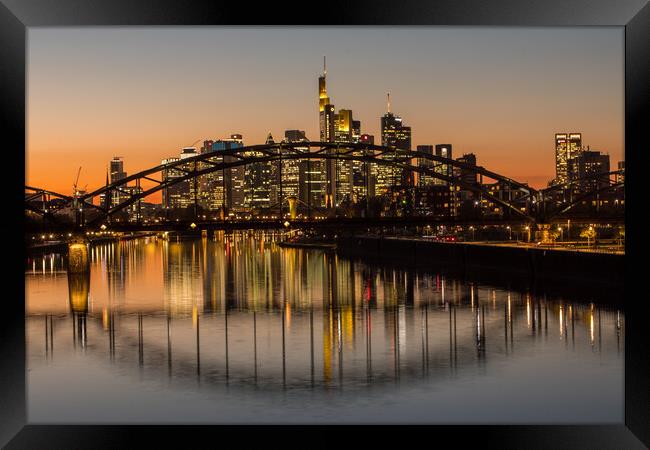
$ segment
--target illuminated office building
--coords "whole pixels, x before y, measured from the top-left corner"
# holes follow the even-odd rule
[[[282,159],[282,166],[281,178],[282,186],[282,198],[283,204],[287,202],[285,199],[291,197],[299,198],[299,160],[295,159]],[[284,142],[290,143],[295,142],[304,142],[308,141],[304,131],[300,130],[286,130],[285,135]],[[293,152],[289,150],[283,150],[283,154],[293,154]],[[307,151],[308,147],[303,148],[298,148],[298,150]]]
[[[120,156],[115,156],[110,162],[110,184],[115,183],[125,178],[126,178],[127,174],[124,170],[124,163]],[[126,197],[128,195],[120,190],[125,190],[126,184],[121,184],[123,185],[118,185],[116,189],[111,192],[111,208],[121,203]]]
[[[424,187],[429,186],[435,184],[435,179],[432,175],[424,173],[418,173],[418,181],[417,185],[420,187]],[[418,157],[417,163],[419,167],[424,169],[433,170],[434,166],[434,162],[432,160],[425,157]],[[419,145],[416,147],[416,151],[431,155],[435,154],[433,145]]]
[[[353,166],[353,195],[357,198],[364,197],[367,195],[371,197],[375,195],[375,185],[377,170],[377,165],[368,163],[356,162]],[[374,145],[374,136],[367,134],[360,134],[358,142],[362,144]],[[365,151],[365,150],[360,152],[362,154],[367,153],[367,155],[371,155],[375,152],[373,150]]]
[[[243,167],[233,167],[222,170],[218,170],[202,176],[200,182],[200,189],[199,202],[207,211],[215,211],[224,209],[224,213],[234,208],[237,200],[240,207],[243,207]],[[209,161],[216,164],[233,162],[238,159],[231,155],[224,155],[225,151],[237,149],[243,146],[241,135],[237,134],[233,134],[229,139],[222,139],[214,141],[205,141],[201,151],[203,153],[209,153],[214,155]],[[202,168],[208,168],[210,164],[206,163],[202,163]],[[239,187],[233,186],[238,181]]]
[[[435,147],[435,155],[443,158],[452,159],[452,148],[451,144],[437,144]],[[441,162],[435,162],[434,165],[435,166],[434,171],[442,176],[451,177],[453,176],[453,166],[449,164],[439,163]],[[435,184],[448,185],[448,182],[440,179],[436,179]]]
[[[142,204],[142,199],[138,199],[133,203],[126,208],[127,215],[130,222],[138,222],[143,217]],[[135,195],[141,194],[143,191],[141,187],[137,186],[128,186],[124,188],[130,196]]]
[[[404,125],[402,118],[393,114],[390,110],[390,97],[388,93],[387,113],[381,117],[381,145],[390,147],[394,150],[381,156],[382,159],[393,160],[406,152],[410,152],[411,148],[411,127]],[[410,174],[408,171],[386,165],[378,165],[375,188],[378,195],[388,192],[393,186],[410,184]]]
[[[569,174],[569,161],[576,156],[582,151],[582,142],[581,133],[555,133],[555,157],[556,173],[555,184],[563,184],[571,181]]]
[[[618,183],[624,183],[625,177],[624,171],[625,169],[625,161],[619,161],[617,165],[617,170],[622,172],[615,175],[615,182]]]
[[[319,116],[320,142],[333,142],[335,139],[335,122],[334,124],[335,109],[327,94],[326,83],[326,66],[324,57],[324,66],[323,75],[319,77]],[[336,167],[334,160],[326,160],[324,164],[325,168],[326,185],[325,202],[327,207],[333,207],[336,196]]]
[[[607,174],[610,170],[610,160],[609,156],[598,151],[584,150],[569,160],[569,176],[570,180],[581,180],[576,182],[576,188],[583,192],[594,191],[609,186],[609,176],[595,177],[600,174]]]
[[[319,208],[323,206],[326,193],[326,161],[317,159],[303,159],[298,162],[298,198],[302,207],[313,208]],[[290,142],[308,141],[303,130],[297,133],[288,131],[285,135],[285,139]],[[312,151],[306,146],[300,150],[307,151]]]
[[[331,104],[327,93],[326,78],[326,73],[327,75],[325,60],[324,58],[324,69],[323,74],[318,78],[319,90],[319,113],[320,135],[320,142],[330,142],[334,140],[334,105]]]
[[[163,188],[162,193],[162,200],[163,208],[168,210],[180,208],[182,204],[183,192],[187,187],[187,182],[182,182]],[[162,179],[163,183],[175,178],[181,177],[184,173],[175,168],[164,168],[162,172]],[[162,166],[179,161],[180,158],[173,157],[171,158],[163,159],[161,162]]]
[[[336,193],[336,203],[338,204],[342,201],[352,199],[352,181],[353,163],[349,160],[338,160],[335,167],[336,171],[335,177],[337,182],[335,189]],[[342,109],[334,116],[335,128],[334,127],[335,138],[335,142],[342,142],[349,143],[353,142],[353,132],[354,122],[352,118],[352,110]]]
[[[353,120],[352,123],[352,142],[360,142],[361,134],[361,122],[358,120]]]
[[[265,162],[255,162],[245,165],[245,185],[244,204],[247,209],[262,209],[271,207],[271,172],[272,166]],[[264,155],[261,151],[248,151],[245,156],[260,157]],[[268,144],[275,143],[271,134],[269,131],[266,142]]]

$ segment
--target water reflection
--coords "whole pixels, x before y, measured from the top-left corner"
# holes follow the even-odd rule
[[[28,354],[30,367],[45,370],[54,363],[66,365],[82,352],[89,365],[98,361],[183,386],[223,386],[275,390],[300,389],[345,391],[411,385],[427,380],[441,383],[467,375],[476,376],[509,360],[527,364],[542,364],[547,355],[591,362],[595,354],[599,363],[622,375],[624,314],[620,307],[505,289],[419,271],[379,267],[339,258],[335,253],[279,248],[274,234],[248,233],[220,234],[196,240],[165,240],[150,238],[104,244],[90,249],[90,273],[63,274],[66,261],[57,255],[30,259],[26,265]],[[558,373],[569,369],[557,366]]]

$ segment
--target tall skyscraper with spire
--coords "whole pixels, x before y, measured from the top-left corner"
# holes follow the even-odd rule
[[[330,142],[334,141],[334,105],[330,103],[330,99],[327,93],[326,77],[327,73],[325,56],[324,59],[323,73],[319,78],[319,112],[320,134],[320,142]]]
[[[324,57],[323,73],[319,78],[319,108],[320,142],[334,142],[335,138],[335,107],[331,103],[327,93],[326,78],[327,73],[326,62],[326,57]],[[336,192],[336,162],[333,160],[326,160],[325,181],[326,186],[325,205],[328,209],[335,206]]]

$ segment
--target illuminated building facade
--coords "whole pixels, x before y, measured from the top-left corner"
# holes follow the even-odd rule
[[[206,211],[215,211],[224,209],[224,214],[228,211],[234,208],[236,204],[243,208],[243,183],[244,185],[243,167],[235,167],[212,172],[202,176],[200,182],[199,203]],[[215,156],[210,158],[210,162],[215,163],[232,162],[238,159],[231,155],[224,155],[223,152],[229,150],[243,147],[243,142],[240,134],[232,134],[229,139],[225,139],[213,141],[205,141],[200,153],[209,153]],[[201,167],[205,168],[209,167],[209,163],[202,163]],[[237,182],[238,186],[234,186]]]
[[[375,195],[375,185],[377,164],[365,164],[361,162],[353,162],[353,195],[355,199],[367,196],[372,197]],[[374,145],[374,135],[362,134],[359,137],[358,142],[363,144]],[[374,152],[370,149],[367,154],[371,156]]]
[[[452,144],[437,144],[435,147],[435,155],[439,157],[445,158],[452,159]],[[435,165],[434,171],[442,176],[451,177],[453,176],[453,167],[449,164],[445,164],[436,162]],[[435,184],[448,185],[447,181],[439,179],[435,179]]]
[[[183,183],[178,183],[162,189],[162,200],[163,208],[167,210],[172,209],[180,208],[182,203],[182,196],[183,191],[187,186],[187,182]],[[162,172],[162,179],[163,183],[172,179],[182,176],[183,174],[180,170],[173,168],[165,168]],[[173,157],[171,158],[164,159],[160,162],[163,166],[180,160],[180,158]]]
[[[300,171],[299,160],[293,159],[288,159],[286,160],[282,160],[282,170],[281,174],[282,190],[282,201],[286,203],[285,199],[292,197],[299,198],[299,169]],[[286,130],[285,133],[284,142],[304,142],[308,140],[303,130]],[[283,150],[283,154],[290,154],[291,152],[287,150]]]
[[[593,178],[599,174],[607,174],[610,170],[610,160],[609,156],[598,151],[583,150],[576,156],[569,160],[569,175],[571,180],[579,180],[576,185],[577,189],[583,192],[592,191],[609,186],[609,177],[607,176]],[[583,179],[590,177],[589,179]]]
[[[418,173],[418,181],[417,185],[420,187],[424,187],[429,186],[435,184],[435,178],[431,175],[423,173]],[[419,167],[429,169],[433,169],[434,165],[433,161],[424,157],[419,157],[417,163]],[[419,145],[416,147],[416,151],[432,155],[434,154],[434,149],[433,145]]]
[[[124,170],[124,163],[120,156],[115,156],[110,162],[110,184],[114,183],[126,178],[127,174]],[[111,207],[115,206],[122,202],[125,198],[127,194],[125,192],[121,192],[120,189],[125,190],[126,184],[122,185],[119,185],[118,188],[111,193]]]
[[[352,194],[352,181],[353,163],[349,160],[338,160],[335,165],[337,185],[335,188],[337,205],[344,200],[351,200]],[[334,126],[335,142],[353,142],[353,127],[352,110],[342,109],[334,116]]]
[[[569,170],[569,161],[576,156],[582,151],[582,138],[581,133],[555,133],[555,153],[556,175],[554,182],[556,184],[563,184],[570,181]]]
[[[619,161],[617,165],[617,169],[618,171],[622,171],[622,173],[620,173],[616,174],[615,178],[615,182],[618,183],[624,183],[625,177],[624,171],[625,169],[625,161]]]
[[[271,193],[272,167],[269,163],[256,162],[245,165],[245,186],[244,203],[246,208],[251,209],[265,209],[271,207]],[[260,157],[264,154],[257,151],[248,151],[245,156]],[[275,143],[270,132],[267,137],[266,143],[269,144]]]
[[[327,93],[326,78],[327,74],[325,60],[324,58],[324,66],[323,75],[319,77],[319,116],[320,142],[333,142],[335,139],[335,107],[331,103]],[[325,167],[326,187],[325,203],[327,207],[333,207],[336,196],[336,165],[334,160],[328,160],[324,162]]]
[[[390,97],[388,97],[388,110],[386,114],[381,117],[381,145],[391,147],[394,151],[383,154],[381,159],[392,160],[404,153],[411,150],[411,127],[404,125],[402,118],[393,114],[390,110]],[[380,195],[389,191],[393,186],[400,185],[410,185],[410,179],[411,175],[408,171],[390,166],[378,165],[377,170],[376,181],[375,186],[376,194]]]

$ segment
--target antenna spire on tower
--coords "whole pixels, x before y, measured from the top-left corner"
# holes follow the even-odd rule
[[[326,64],[326,56],[324,56],[324,75],[328,74],[327,73]]]
[[[387,96],[387,112],[390,113],[390,94],[388,91]]]

